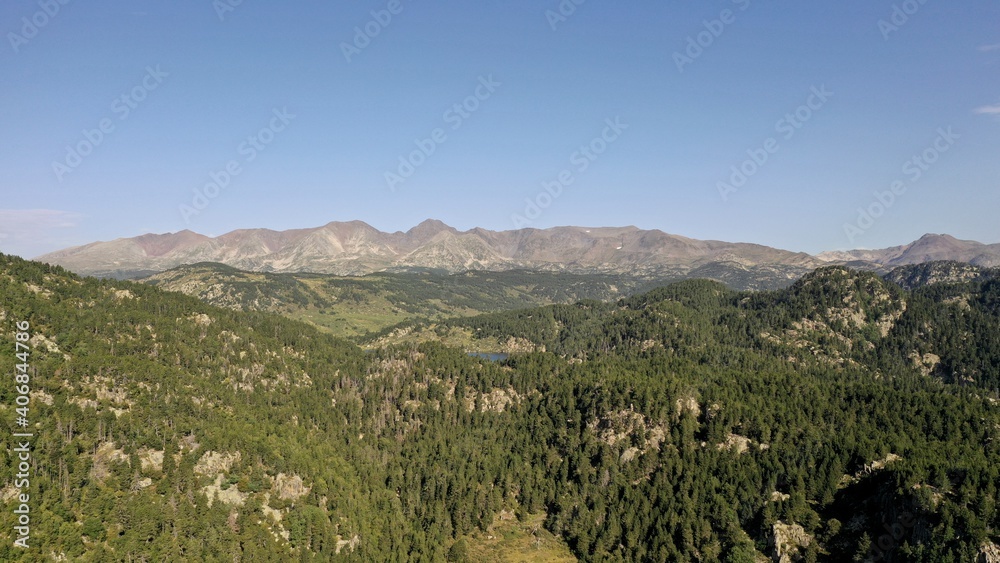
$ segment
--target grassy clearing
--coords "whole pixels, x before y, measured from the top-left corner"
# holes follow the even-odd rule
[[[487,532],[478,531],[464,538],[468,545],[468,561],[487,563],[573,563],[577,561],[565,543],[543,528],[545,514],[533,514],[522,522],[516,519],[504,520],[498,519]]]

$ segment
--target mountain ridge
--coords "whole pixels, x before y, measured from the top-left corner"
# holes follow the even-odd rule
[[[935,261],[944,261],[951,260],[989,268],[1000,266],[1000,244],[984,244],[976,241],[962,240],[947,234],[936,234],[928,233],[912,243],[883,249],[839,251],[824,252],[817,255],[819,259],[832,262],[860,260],[890,267],[903,266]]]
[[[909,244],[878,250],[827,251],[816,256],[752,243],[694,239],[654,229],[646,230],[635,227],[589,227],[567,226],[496,231],[477,227],[463,232],[438,220],[428,219],[406,231],[383,232],[362,221],[331,222],[319,227],[277,231],[269,229],[238,229],[213,238],[187,230],[175,233],[149,234],[68,248],[36,257],[39,261],[59,265],[79,274],[103,277],[136,277],[200,262],[215,262],[249,271],[282,273],[305,272],[351,275],[398,271],[429,270],[454,273],[472,270],[502,271],[520,269],[582,273],[627,273],[680,275],[722,263],[739,268],[773,267],[792,280],[823,265],[844,264],[876,270],[937,260],[954,260],[985,267],[1000,266],[1000,244],[989,245],[945,235],[928,234]]]
[[[156,235],[150,234],[74,247],[39,256],[35,259],[64,267],[79,274],[107,277],[129,277],[200,262],[215,262],[250,271],[271,272],[307,272],[356,275],[385,271],[429,269],[454,273],[471,270],[502,271],[516,269],[531,269],[551,271],[633,273],[681,273],[716,262],[731,262],[747,267],[766,265],[787,267],[792,277],[821,265],[820,261],[805,254],[755,244],[693,239],[656,230],[643,230],[636,227],[564,227],[495,231],[479,228],[461,231],[431,218],[404,232],[385,233],[361,221],[332,222],[317,228],[276,231],[268,229],[240,229],[213,238],[188,231]]]

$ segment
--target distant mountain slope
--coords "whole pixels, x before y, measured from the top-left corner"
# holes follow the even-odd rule
[[[934,284],[952,284],[1000,277],[1000,268],[985,268],[965,263],[952,261],[939,261],[896,267],[884,276],[886,280],[898,285],[904,289],[911,290]]]
[[[659,288],[614,303],[557,305],[540,309],[506,312],[445,321],[444,328],[467,331],[469,349],[516,353],[522,350],[546,350],[567,358],[593,358],[598,343],[605,345],[604,353],[641,356],[660,338],[650,336],[663,330],[664,318],[674,319],[678,313],[664,303],[675,303],[698,312],[697,321],[707,334],[693,343],[686,334],[674,348],[736,346],[745,349],[765,349],[791,362],[843,367],[861,367],[872,372],[891,372],[907,365],[911,369],[928,369],[948,383],[973,383],[987,389],[1000,389],[1000,279],[986,275],[949,284],[925,284],[909,292],[873,273],[835,266],[815,270],[785,290],[750,294],[733,292],[715,281],[689,280]],[[445,330],[418,332],[411,330],[400,341],[432,340]],[[397,334],[379,335],[378,345],[393,343]],[[638,312],[626,321],[622,306]]]
[[[215,263],[202,263],[176,268],[139,279],[144,283],[194,296],[210,304],[245,311],[268,311],[313,324],[344,337],[358,336],[411,320],[432,320],[584,300],[614,300],[686,278],[707,278],[723,282],[733,289],[781,289],[793,283],[784,269],[773,267],[747,267],[731,262],[719,262],[695,268],[687,274],[662,277],[611,273],[579,274],[528,270],[472,271],[456,274],[432,272],[386,272],[357,276],[305,273],[272,273],[250,272]]]
[[[583,275],[532,271],[468,272],[460,274],[420,273],[380,273],[351,277],[306,273],[262,273],[241,271],[221,264],[203,263],[173,269],[142,279],[143,283],[197,297],[210,304],[243,311],[269,311],[317,325],[341,336],[355,336],[413,319],[439,319],[590,299],[611,300],[626,296],[653,285],[650,280],[617,274],[597,274]]]
[[[959,240],[949,235],[927,234],[911,244],[877,250],[861,250],[826,252],[818,255],[818,259],[834,262],[850,262],[856,260],[864,261],[890,267],[923,263],[933,261],[957,261],[985,267],[1000,267],[1000,244],[983,244],[975,241]]]
[[[766,267],[791,280],[823,263],[809,255],[752,244],[695,240],[654,230],[642,230],[634,227],[612,228],[566,227],[493,231],[478,228],[461,232],[438,221],[428,220],[406,232],[384,233],[360,221],[330,223],[319,228],[279,231],[263,229],[237,230],[212,239],[189,231],[100,242],[39,256],[39,261],[62,266],[79,274],[106,277],[135,277],[197,262],[217,262],[244,270],[266,272],[308,272],[359,275],[381,271],[430,269],[453,273],[471,270],[499,271],[521,269],[591,273],[596,272],[683,276],[695,268],[721,262],[745,268]]]

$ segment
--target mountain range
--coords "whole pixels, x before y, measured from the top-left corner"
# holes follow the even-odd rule
[[[973,241],[961,240],[946,234],[927,234],[912,243],[879,250],[859,250],[826,252],[816,255],[818,259],[828,262],[847,262],[858,261],[872,263],[887,267],[903,266],[936,261],[956,261],[989,268],[1000,265],[1000,244],[985,244]]]
[[[929,234],[910,244],[882,250],[860,250],[829,252],[815,256],[754,244],[692,239],[655,230],[643,230],[632,226],[604,228],[566,227],[496,231],[477,228],[462,232],[437,220],[428,220],[405,232],[384,233],[361,221],[333,222],[318,228],[277,231],[265,229],[237,230],[214,238],[187,230],[166,234],[149,234],[65,249],[38,257],[39,261],[59,265],[77,273],[101,277],[136,278],[188,264],[216,262],[247,271],[268,272],[306,272],[352,275],[380,272],[429,270],[452,273],[474,270],[502,271],[519,269],[581,273],[623,273],[654,276],[687,276],[697,269],[760,272],[767,277],[793,280],[820,266],[845,263],[857,268],[881,270],[934,260],[955,260],[986,267],[1000,266],[1000,245],[960,240],[950,236]]]

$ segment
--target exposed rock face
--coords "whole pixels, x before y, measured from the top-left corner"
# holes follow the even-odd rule
[[[669,431],[668,427],[662,423],[648,419],[641,413],[630,409],[613,412],[609,412],[600,417],[589,422],[587,426],[598,440],[612,446],[619,444],[635,444],[635,446],[626,448],[622,455],[622,461],[628,461],[632,459],[638,454],[643,454],[650,449],[659,450]]]
[[[4,502],[8,502],[17,498],[20,493],[20,489],[13,486],[12,483],[4,487],[0,492],[0,501]]]
[[[153,470],[159,471],[162,470],[164,456],[164,450],[154,450],[146,448],[140,448],[137,453],[141,464],[142,471]]]
[[[305,495],[310,491],[310,487],[305,486],[301,477],[297,475],[287,475],[283,473],[279,473],[274,479],[274,489],[280,499],[285,500],[295,500]]]
[[[241,459],[241,454],[238,452],[230,454],[211,451],[207,451],[199,460],[193,469],[196,474],[205,476],[218,474],[228,472],[233,465]]]
[[[337,539],[335,554],[340,554],[343,549],[349,549],[352,553],[358,545],[360,545],[361,541],[360,537],[356,534],[348,540],[343,539],[338,534]]]
[[[111,474],[113,464],[128,463],[128,457],[123,450],[116,448],[114,442],[104,442],[99,445],[93,457],[93,463],[90,472],[90,477],[95,481],[102,484]]]
[[[802,550],[810,545],[813,540],[812,536],[806,533],[800,525],[796,524],[785,524],[779,521],[773,525],[773,537],[772,542],[774,546],[773,550],[772,559],[775,563],[792,563],[802,560]]]
[[[696,397],[693,395],[687,395],[677,399],[676,404],[677,413],[677,418],[680,418],[686,411],[696,418],[701,415],[701,407],[698,402]]]
[[[506,341],[501,344],[501,349],[506,353],[510,354],[529,353],[538,350],[545,352],[544,346],[537,346],[529,340],[525,338],[519,338],[511,336]]]
[[[1000,545],[990,542],[983,546],[978,556],[977,563],[1000,563]]]
[[[471,393],[466,396],[465,408],[468,413],[476,410],[477,401],[478,403],[480,412],[494,412],[501,413],[509,407],[519,404],[522,398],[520,394],[512,388],[501,389],[495,388],[488,393]]]
[[[730,433],[725,441],[716,445],[717,449],[733,451],[738,454],[743,454],[748,451],[751,443],[751,440],[743,436]]]
[[[205,327],[211,325],[214,321],[207,315],[203,313],[195,315],[189,318],[197,325]]]
[[[935,354],[927,353],[922,356],[914,352],[909,356],[913,361],[916,368],[920,370],[923,375],[928,376],[934,375],[940,372],[938,368],[941,362],[941,358]]]
[[[223,475],[218,473],[213,483],[202,488],[201,490],[206,496],[210,508],[215,500],[231,506],[242,506],[250,494],[241,492],[235,483],[227,487],[223,487]]]

